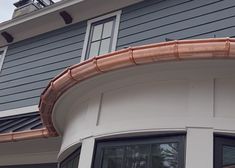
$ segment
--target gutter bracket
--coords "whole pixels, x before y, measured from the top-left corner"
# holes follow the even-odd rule
[[[5,38],[5,40],[9,43],[13,42],[14,39],[12,35],[5,31],[0,34]]]
[[[64,11],[63,11],[59,13],[63,20],[64,20],[65,24],[71,24],[73,22],[73,18],[72,17],[68,12]]]

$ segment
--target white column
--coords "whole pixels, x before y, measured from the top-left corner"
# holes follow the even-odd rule
[[[186,168],[213,168],[213,129],[209,128],[188,128],[187,131],[186,153]]]
[[[92,138],[85,139],[82,141],[82,145],[80,157],[79,162],[78,168],[91,168],[92,162],[93,152],[95,143],[95,139],[91,137]]]

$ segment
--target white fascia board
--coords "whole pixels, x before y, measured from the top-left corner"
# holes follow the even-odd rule
[[[30,106],[19,108],[13,109],[2,111],[0,111],[0,118],[5,117],[17,115],[21,114],[25,114],[33,112],[35,112],[39,111],[38,106],[36,105],[32,106]]]
[[[41,9],[17,18],[15,18],[11,20],[4,22],[0,23],[0,31],[2,31],[6,29],[17,25],[33,19],[43,16],[48,14],[59,10],[64,9],[67,7],[77,4],[85,0],[63,0],[47,7]]]

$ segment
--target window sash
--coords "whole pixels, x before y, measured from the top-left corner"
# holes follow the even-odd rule
[[[95,22],[91,24],[91,28],[89,34],[89,38],[87,46],[86,56],[85,59],[91,58],[92,57],[97,56],[111,52],[112,48],[114,32],[115,28],[116,16],[115,16],[99,21]],[[105,28],[104,25],[112,21],[112,27],[110,36],[107,36],[103,37],[105,32],[104,31]],[[97,26],[101,26],[101,33],[99,33],[99,38],[95,37],[97,38],[93,39],[94,37],[94,30],[96,27]],[[109,43],[108,47],[105,52],[102,52],[102,45],[105,40],[109,40]],[[96,44],[96,48],[93,48],[94,44]],[[91,51],[91,49],[96,49],[96,51]],[[92,52],[92,56],[91,54]]]
[[[104,159],[104,155],[105,149],[116,148],[120,147],[119,148],[131,145],[147,145],[162,144],[173,143],[177,143],[178,147],[178,166],[179,168],[183,168],[184,166],[184,160],[185,146],[184,148],[185,142],[184,142],[185,137],[184,135],[180,135],[178,136],[158,137],[152,137],[138,138],[132,139],[134,138],[120,140],[106,141],[97,142],[95,155],[93,168],[102,168],[102,163]],[[151,165],[151,160],[148,160],[147,162],[148,168],[152,168]],[[149,156],[151,157],[154,155],[150,153],[149,152]],[[124,161],[126,158],[126,154],[124,154]],[[126,167],[122,167],[120,168],[124,168]]]
[[[223,147],[226,146],[231,147],[235,149],[235,139],[234,137],[220,136],[215,136],[214,139],[214,168],[223,168]]]

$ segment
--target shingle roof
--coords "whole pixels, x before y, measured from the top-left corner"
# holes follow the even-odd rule
[[[40,115],[38,112],[34,112],[34,113],[25,114],[13,116],[6,117],[0,118],[0,134],[10,133],[14,132],[18,132],[34,130],[43,128],[43,125],[41,120]]]

